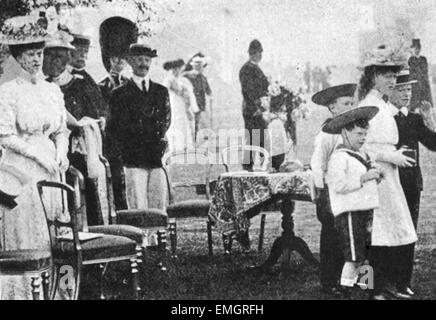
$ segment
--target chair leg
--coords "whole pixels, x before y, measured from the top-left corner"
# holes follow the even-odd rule
[[[41,280],[39,274],[38,276],[32,277],[32,283],[31,281],[32,290],[32,294],[33,300],[40,300],[40,294]]]
[[[261,252],[263,247],[264,237],[265,222],[266,216],[267,215],[263,214],[261,215],[261,219],[259,235],[258,251]]]
[[[99,271],[99,290],[100,294],[99,299],[102,300],[106,300],[106,296],[105,296],[103,291],[104,277],[104,272],[105,268],[104,264],[100,264],[98,265]]]
[[[232,235],[227,234],[223,234],[222,239],[223,237],[224,255],[228,258],[230,258],[232,246],[232,240],[233,242]]]
[[[139,293],[141,290],[140,286],[139,285],[138,266],[136,260],[137,259],[131,259],[130,262],[131,273],[132,279],[132,291],[134,299],[137,300],[139,299]]]
[[[208,244],[208,248],[209,256],[212,256],[213,254],[213,246],[212,229],[212,223],[208,218],[207,223],[207,230]]]
[[[176,222],[173,218],[169,223],[169,233],[170,237],[171,253],[171,257],[173,258],[177,258],[176,250],[177,246],[177,227]]]
[[[143,252],[143,247],[139,245],[137,245],[136,248],[136,258],[138,266],[138,270],[142,270],[143,264],[144,261],[142,260],[144,259]]]
[[[158,250],[159,260],[158,267],[159,267],[161,271],[167,271],[167,269],[164,265],[165,258],[166,254],[166,245],[167,241],[166,236],[166,231],[164,230],[159,230],[157,234],[158,238]]]
[[[50,287],[50,276],[48,272],[44,272],[43,274],[42,272],[42,276],[43,294],[44,300],[49,300],[50,298],[50,291],[49,293]]]

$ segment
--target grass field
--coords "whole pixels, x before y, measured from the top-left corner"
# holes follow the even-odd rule
[[[231,260],[226,260],[223,255],[222,245],[219,233],[214,233],[214,257],[209,257],[207,253],[205,219],[178,219],[178,258],[167,262],[168,272],[162,272],[155,267],[156,259],[154,252],[146,257],[145,269],[141,276],[142,292],[141,299],[253,299],[257,300],[272,299],[332,299],[320,293],[317,271],[300,258],[297,254],[293,253],[290,270],[283,271],[278,264],[271,274],[257,274],[247,271],[246,267],[261,263],[267,256],[273,241],[281,232],[281,216],[279,212],[267,212],[264,249],[261,253],[257,252],[257,239],[259,228],[259,216],[253,218],[251,231],[252,251],[245,253],[235,243]],[[421,155],[425,186],[422,201],[414,281],[414,287],[420,299],[436,299],[436,252],[435,248],[436,238],[436,219],[433,208],[436,202],[436,174],[434,169],[436,164],[436,155],[424,150]],[[314,204],[298,202],[294,214],[296,234],[304,238],[313,252],[318,257],[320,225],[316,218]],[[312,119],[298,123],[299,144],[298,149],[298,158],[307,164],[312,151],[312,141],[318,130],[319,126],[327,115],[321,107],[312,106]],[[121,273],[113,270],[108,275],[112,283],[107,289],[108,296],[117,299],[129,298],[127,286],[122,284]],[[240,123],[241,120],[234,110],[222,110],[227,119]],[[352,297],[356,299],[364,299],[367,295],[358,292]],[[225,126],[231,126],[228,121]],[[117,265],[116,270],[121,271]]]

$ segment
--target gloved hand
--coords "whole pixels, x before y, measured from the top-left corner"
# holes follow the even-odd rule
[[[412,158],[408,157],[403,154],[406,149],[402,148],[399,148],[401,149],[391,152],[387,152],[381,153],[379,158],[381,161],[390,163],[395,165],[399,167],[411,167],[415,165],[416,161]]]

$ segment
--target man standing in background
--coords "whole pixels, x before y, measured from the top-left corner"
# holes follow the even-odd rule
[[[104,100],[99,87],[97,84],[87,71],[85,70],[88,57],[89,48],[91,43],[90,38],[87,36],[78,34],[74,34],[74,39],[72,44],[76,49],[71,52],[71,58],[72,74],[77,74],[81,75],[87,84],[86,89],[89,96],[93,97],[93,104],[97,106],[99,116],[103,117],[107,120],[109,114],[108,105]],[[104,129],[104,123],[103,126]]]
[[[262,116],[262,112],[268,107],[263,97],[268,97],[268,89],[269,83],[267,78],[259,66],[259,64],[262,59],[263,48],[260,42],[255,39],[250,43],[248,51],[249,55],[249,61],[244,64],[240,70],[239,75],[243,98],[243,102],[242,111],[245,125],[248,135],[246,138],[246,144],[264,147],[264,131],[267,127],[267,123]],[[243,163],[244,170],[252,170],[254,160],[251,153],[249,158]]]
[[[429,81],[428,64],[426,57],[420,55],[421,51],[421,46],[420,39],[413,39],[411,49],[412,47],[412,55],[409,59],[410,75],[410,80],[415,80],[418,82],[412,86],[412,90],[411,111],[415,111],[415,109],[419,109],[424,101],[428,101],[433,105],[431,90]]]
[[[204,69],[207,64],[204,55],[200,53],[198,53],[191,59],[190,64],[193,69],[185,74],[184,76],[189,79],[193,86],[195,98],[200,111],[195,114],[195,139],[197,139],[197,132],[202,129],[212,128],[212,91],[208,82],[207,78],[204,74]]]

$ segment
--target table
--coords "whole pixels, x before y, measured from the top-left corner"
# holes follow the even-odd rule
[[[285,261],[289,261],[290,253],[295,250],[307,261],[312,265],[319,266],[319,262],[314,257],[304,240],[296,236],[294,232],[293,214],[295,207],[295,201],[312,201],[314,190],[311,170],[279,173],[255,172],[244,171],[223,173],[219,178],[211,202],[209,213],[209,218],[215,226],[223,235],[223,239],[237,237],[242,233],[247,232],[251,222],[246,214],[252,209],[270,202],[281,200],[282,226],[282,235],[275,240],[269,256],[265,262],[256,268],[267,271],[273,267],[283,253],[285,257]]]

